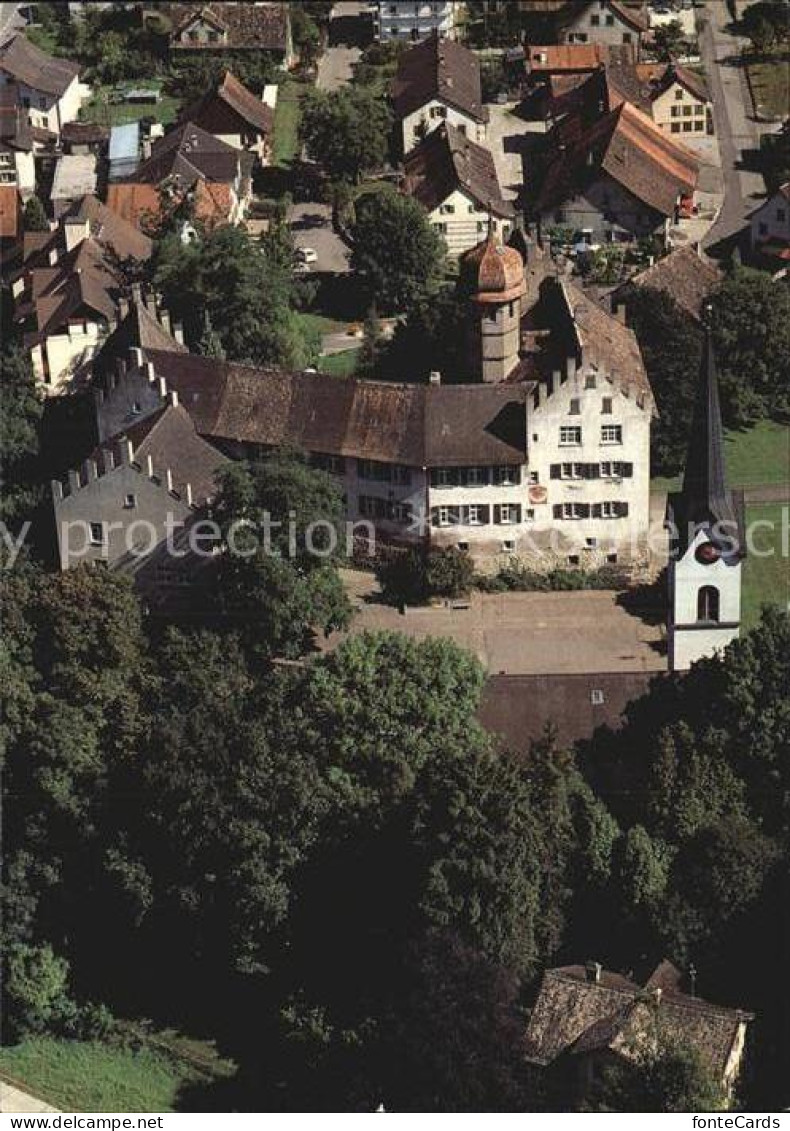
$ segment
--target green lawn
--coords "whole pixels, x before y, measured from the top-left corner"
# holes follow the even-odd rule
[[[790,99],[790,59],[786,48],[778,47],[757,62],[747,62],[750,83],[757,115],[763,117],[773,117],[781,119],[786,118]]]
[[[299,152],[298,131],[300,116],[300,100],[304,88],[297,83],[287,80],[280,84],[275,112],[272,164],[280,166],[290,164]]]
[[[727,433],[725,454],[729,484],[733,487],[750,487],[785,483],[790,485],[790,427],[770,421],[764,421],[745,431]],[[651,488],[655,491],[678,489],[680,482],[680,476],[673,479],[657,478],[652,481]]]
[[[95,86],[92,98],[84,104],[81,110],[81,116],[83,120],[95,121],[102,125],[109,126],[125,124],[151,115],[164,125],[168,125],[174,121],[180,108],[180,101],[174,97],[164,94],[158,103],[130,104],[123,102],[115,103],[111,101],[114,94],[120,94],[127,90],[148,88],[160,89],[162,84],[158,81],[136,80],[138,81],[122,83],[115,87]]]
[[[92,1042],[82,1042],[37,1038],[27,1040],[16,1046],[0,1049],[0,1071],[52,1105],[66,1111],[89,1112],[165,1112],[174,1110],[179,1089],[184,1085],[208,1078],[214,1073],[202,1073],[186,1062],[178,1063],[170,1058],[147,1050],[133,1051]],[[226,1065],[222,1075],[229,1075],[230,1067]]]
[[[751,505],[747,509],[747,528],[759,521],[770,523],[771,527],[752,529],[749,550],[743,569],[742,604],[742,620],[747,627],[758,621],[761,604],[776,604],[787,610],[790,606],[790,562],[788,558],[787,532],[789,524],[788,504]],[[772,556],[759,556],[770,548],[773,552]]]
[[[359,346],[319,358],[317,365],[319,371],[331,376],[345,377],[353,374],[356,367],[359,350]]]
[[[342,333],[347,330],[349,323],[337,320],[324,315],[310,312],[299,312],[296,317],[299,322],[305,330],[318,332],[321,336],[336,333]]]

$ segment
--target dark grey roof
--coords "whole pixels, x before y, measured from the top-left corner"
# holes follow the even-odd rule
[[[462,111],[481,123],[488,122],[489,112],[483,103],[481,91],[480,62],[474,52],[449,39],[440,38],[436,32],[401,55],[396,76],[392,83],[391,94],[396,115],[401,119],[424,106],[433,99],[439,99]]]
[[[33,44],[23,35],[17,34],[0,46],[0,70],[8,74],[18,82],[40,91],[60,97],[79,74],[80,66],[64,59],[52,57]]]
[[[724,449],[724,436],[719,395],[719,383],[711,331],[708,326],[705,336],[697,398],[694,409],[682,490],[669,496],[668,515],[681,534],[675,552],[683,553],[686,549],[689,530],[692,525],[720,527],[718,541],[727,549],[729,538],[737,538],[737,552],[744,557],[746,551],[742,501],[727,488]],[[717,531],[712,529],[712,540],[717,541]]]

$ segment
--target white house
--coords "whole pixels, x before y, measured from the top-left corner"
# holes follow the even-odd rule
[[[415,199],[427,210],[433,228],[444,237],[450,257],[455,258],[479,243],[488,230],[490,220],[494,231],[502,240],[506,239],[513,225],[515,210],[511,202],[503,198],[493,158],[489,150],[472,141],[458,129],[446,121],[406,154],[404,162],[405,174],[401,189]]]
[[[18,105],[13,88],[9,86],[0,87],[0,184],[12,184],[16,186],[23,201],[35,193],[35,169],[34,146],[31,127],[25,109]]]
[[[698,397],[694,411],[682,490],[669,496],[666,521],[670,539],[668,645],[670,670],[687,670],[696,660],[719,652],[739,636],[741,616],[741,573],[746,551],[743,494],[727,490],[724,456],[724,442],[715,358],[708,327],[703,357]]]
[[[774,261],[778,267],[787,267],[790,262],[790,182],[786,182],[758,208],[752,214],[750,220],[751,249],[760,256]]]
[[[559,43],[596,43],[610,46],[625,44],[633,45],[638,58],[640,53],[642,37],[647,29],[648,25],[641,12],[620,0],[589,0],[579,4],[570,5],[566,16],[559,29]]]
[[[16,34],[0,46],[0,84],[15,89],[17,103],[28,111],[30,124],[35,128],[46,130],[55,135],[59,135],[62,125],[75,120],[83,103],[90,95],[90,89],[79,81],[79,67],[75,63],[50,56],[28,41],[24,35]]]
[[[652,116],[657,125],[665,132],[681,136],[684,141],[693,141],[696,136],[713,133],[712,101],[706,84],[703,78],[687,68],[673,63],[651,63],[636,65],[637,76],[648,85]]]
[[[403,152],[407,152],[445,121],[479,144],[485,143],[489,113],[482,101],[480,67],[477,55],[452,40],[441,38],[435,33],[402,54],[391,88],[393,108],[401,128]]]
[[[442,36],[454,38],[456,34],[460,4],[452,0],[383,0],[373,0],[373,25],[375,37],[380,41],[395,40],[416,42],[435,32]]]

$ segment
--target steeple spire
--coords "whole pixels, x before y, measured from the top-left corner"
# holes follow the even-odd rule
[[[724,435],[720,405],[718,375],[708,307],[705,320],[705,339],[700,370],[698,393],[694,409],[682,490],[686,520],[698,522],[736,522],[736,515],[731,492],[727,490],[724,450]]]

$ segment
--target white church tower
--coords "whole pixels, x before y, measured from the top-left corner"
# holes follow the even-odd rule
[[[698,395],[694,411],[682,490],[669,496],[666,520],[670,538],[668,642],[670,671],[686,670],[697,660],[718,652],[739,635],[741,611],[741,571],[746,549],[742,492],[736,495],[726,488],[723,432],[715,358],[709,325],[706,329]]]

